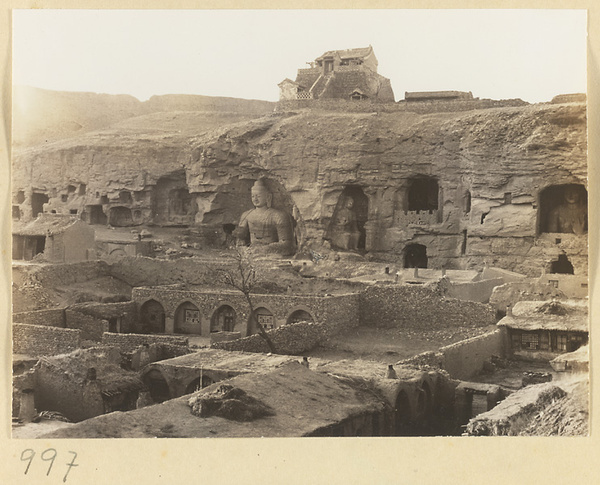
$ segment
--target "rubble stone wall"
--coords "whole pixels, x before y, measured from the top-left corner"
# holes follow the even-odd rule
[[[435,289],[430,287],[406,285],[407,286],[373,286],[368,288],[360,294],[360,319],[361,325],[371,326],[412,328],[425,330],[443,327],[461,326],[466,327],[479,327],[496,324],[495,313],[491,306],[476,302],[458,300],[451,298],[445,298]]]
[[[488,302],[494,288],[504,283],[504,278],[495,278],[481,281],[471,282],[467,283],[451,284],[448,290],[448,296],[462,300],[474,301],[484,303]]]
[[[109,330],[109,326],[108,321],[101,319],[72,310],[66,310],[66,328],[77,329],[81,330],[81,338],[84,340],[90,340],[100,342],[102,339],[102,335]]]
[[[80,347],[81,341],[81,330],[61,328],[38,325],[22,324],[18,323],[13,325],[13,353],[35,356],[54,355],[66,353],[70,352]]]
[[[122,352],[131,352],[144,344],[167,344],[187,347],[189,342],[187,338],[181,337],[159,335],[137,334],[121,334],[105,332],[102,336],[102,344],[117,347]]]
[[[38,325],[65,328],[65,311],[61,308],[56,309],[51,309],[13,313],[13,322],[34,325]]]
[[[284,354],[297,355],[303,352],[310,350],[325,340],[331,331],[328,326],[320,323],[300,322],[292,324],[285,325],[276,329],[267,331],[278,353]],[[270,351],[264,339],[260,335],[256,334],[248,337],[232,341],[225,341],[212,344],[211,347],[214,348],[232,351],[240,351],[265,353]]]
[[[86,302],[79,304],[72,305],[68,308],[76,312],[94,317],[101,320],[108,320],[111,318],[120,318],[120,332],[125,333],[133,331],[137,321],[137,305],[133,302],[106,303],[92,302]]]
[[[356,326],[359,324],[358,312],[359,298],[357,294],[350,294],[324,297],[293,295],[265,294],[251,295],[254,309],[264,308],[272,313],[275,327],[286,324],[294,312],[298,310],[303,310],[309,313],[315,322],[325,322],[332,328],[338,329]],[[217,310],[224,305],[230,306],[235,312],[235,327],[232,331],[240,331],[243,336],[247,336],[250,313],[244,295],[238,292],[229,292],[225,291],[212,293],[174,289],[163,287],[142,287],[133,289],[132,298],[141,307],[146,301],[155,300],[163,306],[167,320],[175,319],[175,314],[182,303],[189,302],[196,306],[200,312],[201,328],[201,335],[209,335],[211,319]]]

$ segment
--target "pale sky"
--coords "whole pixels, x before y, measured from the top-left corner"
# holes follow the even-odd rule
[[[471,91],[475,97],[496,99],[519,98],[529,102],[549,101],[556,94],[586,92],[586,10],[144,10],[36,10],[14,10],[13,25],[13,84],[65,91],[78,91],[132,95],[141,100],[160,94],[196,94],[276,101],[279,93],[277,84],[285,78],[295,79],[297,70],[328,50],[372,46],[379,62],[379,73],[391,79],[396,100],[404,99],[404,91],[456,90]]]

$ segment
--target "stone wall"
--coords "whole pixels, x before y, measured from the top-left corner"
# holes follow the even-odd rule
[[[81,330],[81,338],[84,340],[89,340],[99,342],[102,340],[102,335],[109,330],[109,326],[108,321],[101,319],[72,310],[66,310],[66,328],[77,329]]]
[[[354,100],[321,98],[322,99],[291,100],[278,101],[276,111],[289,111],[308,108],[332,111],[340,111],[361,113],[378,112],[413,112],[422,114],[444,112],[455,112],[494,108],[524,106],[529,104],[519,99],[496,100],[486,99],[443,101],[408,102],[401,100],[396,103],[380,102],[369,100]]]
[[[506,350],[506,333],[505,329],[500,328],[491,332],[455,343],[439,349],[443,356],[443,369],[447,371],[451,377],[462,380],[470,378],[482,370],[483,363],[490,360],[492,355],[504,357]]]
[[[398,362],[399,365],[410,365],[420,367],[432,367],[445,370],[454,379],[466,380],[471,378],[482,370],[484,362],[489,361],[492,356],[504,357],[507,351],[506,332],[502,327],[493,331],[443,347],[435,352],[426,352]]]
[[[495,278],[480,281],[476,281],[464,283],[454,283],[448,286],[448,296],[462,300],[474,301],[484,303],[488,302],[494,288],[504,283],[504,278]]]
[[[106,303],[92,302],[86,302],[84,303],[71,305],[69,309],[82,314],[88,315],[100,320],[119,319],[118,333],[128,333],[133,331],[138,319],[137,314],[137,305],[133,302]]]
[[[121,334],[105,332],[102,336],[102,344],[119,348],[121,352],[131,352],[144,344],[166,344],[187,347],[189,342],[187,338],[181,337],[158,335],[134,334]]]
[[[248,326],[250,315],[247,303],[243,294],[239,292],[225,291],[216,293],[184,290],[165,287],[142,287],[133,289],[132,298],[141,308],[148,300],[154,300],[161,304],[165,312],[166,324],[165,333],[174,333],[176,325],[175,319],[178,308],[184,303],[188,302],[197,307],[200,313],[200,326],[198,334],[208,336],[211,331],[211,322],[218,309],[226,305],[232,308],[235,313],[235,327],[230,331],[240,331],[244,337],[248,335]],[[359,298],[357,294],[352,294],[322,297],[318,296],[284,295],[274,294],[252,294],[252,300],[255,311],[262,308],[269,311],[273,316],[274,328],[287,323],[296,311],[302,310],[310,314],[315,322],[327,323],[330,328],[338,330],[359,325]]]
[[[23,354],[33,356],[56,355],[70,352],[80,347],[81,343],[81,330],[68,329],[38,325],[34,325],[15,323],[12,328],[13,332],[13,354]]]
[[[433,287],[407,285],[403,286],[393,286],[373,286],[368,288],[360,294],[360,321],[362,325],[370,326],[411,328],[424,330],[455,326],[468,327],[481,327],[495,324],[495,313],[491,306],[476,302],[458,300],[444,297]]]
[[[300,322],[292,324],[285,325],[276,329],[267,331],[276,349],[277,353],[283,354],[298,355],[315,347],[324,341],[330,333],[330,329],[326,325],[318,323]],[[264,339],[260,335],[256,334],[248,337],[232,341],[215,343],[210,346],[214,348],[233,351],[240,351],[264,353],[271,352]]]
[[[13,313],[13,322],[34,325],[38,325],[65,328],[65,311],[61,308],[56,309],[51,309]]]

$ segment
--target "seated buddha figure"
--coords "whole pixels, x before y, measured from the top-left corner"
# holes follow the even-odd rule
[[[356,214],[354,210],[354,201],[352,197],[345,197],[340,208],[336,213],[333,220],[330,232],[330,238],[332,246],[338,249],[352,251],[357,249],[360,233],[358,227]]]
[[[581,235],[587,232],[587,207],[581,200],[581,195],[576,186],[570,186],[565,189],[564,194],[564,202],[553,209],[550,213],[548,224],[548,228],[549,232],[564,233],[572,233]]]
[[[284,256],[288,256],[294,253],[294,246],[293,227],[290,217],[286,212],[272,208],[272,195],[263,180],[258,179],[252,188],[251,197],[254,208],[243,213],[238,225],[233,234],[241,245],[249,245],[263,253]]]

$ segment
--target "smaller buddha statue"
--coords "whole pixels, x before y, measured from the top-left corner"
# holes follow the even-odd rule
[[[262,253],[286,256],[293,254],[294,248],[293,228],[291,218],[286,212],[272,208],[272,195],[264,181],[260,178],[251,189],[251,199],[255,208],[243,213],[240,219],[238,227],[232,232],[240,245],[249,245]]]
[[[558,233],[573,233],[579,235],[583,235],[587,230],[587,207],[581,200],[581,194],[576,186],[568,186],[564,192],[564,202],[553,209],[550,213],[548,224],[548,231]]]
[[[352,251],[357,249],[360,236],[360,232],[358,228],[357,219],[354,209],[354,199],[351,197],[345,197],[341,202],[341,207],[335,213],[330,232],[330,238],[332,246],[339,249]]]

